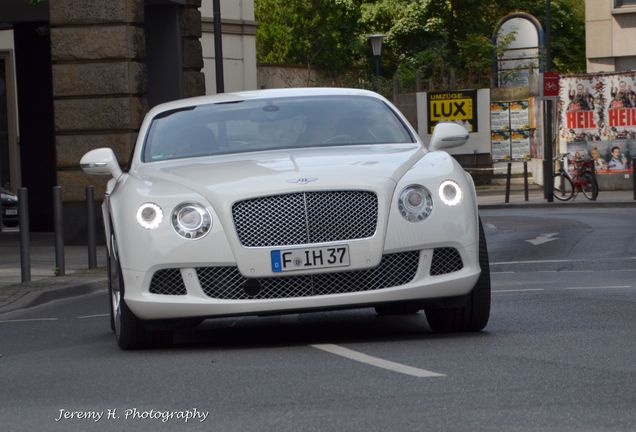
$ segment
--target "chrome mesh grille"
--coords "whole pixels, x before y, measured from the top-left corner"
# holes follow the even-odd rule
[[[431,276],[441,275],[457,271],[463,269],[463,262],[457,249],[448,247],[446,248],[435,248],[433,254],[430,271]]]
[[[385,255],[377,267],[370,269],[308,275],[288,276],[256,279],[260,285],[260,292],[249,295],[244,288],[245,284],[249,279],[243,277],[236,267],[204,267],[196,269],[202,289],[208,296],[219,299],[243,300],[252,299],[269,299],[299,297],[356,292],[381,289],[405,284],[413,280],[416,274],[419,263],[419,251],[408,252]]]
[[[187,293],[185,285],[179,269],[174,268],[172,269],[163,269],[154,273],[150,285],[150,293],[166,295],[186,295]]]
[[[242,245],[248,247],[280,246],[327,242],[372,237],[376,230],[378,214],[378,198],[373,192],[363,191],[327,191],[286,194],[246,200],[235,203],[232,209],[233,217],[238,236]]]

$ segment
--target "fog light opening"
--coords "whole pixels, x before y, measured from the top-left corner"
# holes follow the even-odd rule
[[[247,295],[252,297],[258,295],[261,291],[262,287],[260,283],[257,279],[248,279],[243,286],[243,290]]]

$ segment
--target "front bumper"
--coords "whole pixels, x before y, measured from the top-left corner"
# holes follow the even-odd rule
[[[141,272],[123,269],[123,274],[126,290],[125,300],[128,306],[139,318],[148,320],[199,317],[214,317],[244,315],[259,315],[271,313],[300,312],[304,310],[351,308],[389,302],[402,301],[427,300],[465,295],[472,290],[480,274],[479,265],[475,258],[477,255],[476,244],[457,250],[461,260],[461,268],[441,274],[433,269],[437,266],[434,261],[435,249],[427,249],[414,252],[418,259],[412,275],[406,283],[399,275],[386,279],[384,285],[373,277],[373,269],[362,271],[323,273],[321,277],[336,277],[336,281],[344,290],[355,289],[349,292],[328,293],[315,295],[305,293],[287,297],[254,298],[232,295],[227,298],[211,297],[212,293],[200,279],[201,271],[191,267],[181,267],[178,271],[183,281],[184,292],[176,295],[156,294],[149,291],[155,272]],[[391,281],[397,281],[398,285],[392,285]],[[299,277],[312,277],[307,274]]]

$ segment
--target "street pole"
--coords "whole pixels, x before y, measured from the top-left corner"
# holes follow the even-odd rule
[[[215,63],[216,87],[216,93],[224,93],[223,57],[222,48],[222,32],[220,0],[213,0],[213,15],[214,37]]]
[[[372,51],[374,57],[375,69],[375,83],[376,91],[380,92],[379,91],[380,76],[381,54],[382,46],[384,35],[379,33],[375,33],[377,34],[368,35],[368,39],[369,39],[371,43]]]
[[[554,151],[552,142],[553,134],[552,126],[553,112],[552,100],[545,100],[545,116],[544,120],[545,130],[544,179],[545,197],[548,202],[553,202],[553,155]],[[545,71],[550,71],[552,67],[551,48],[551,0],[546,0],[545,39]]]
[[[30,248],[30,236],[29,217],[28,192],[27,188],[21,187],[18,192],[19,215],[20,245],[21,269],[21,279],[22,283],[29,282],[31,281],[31,271]]]

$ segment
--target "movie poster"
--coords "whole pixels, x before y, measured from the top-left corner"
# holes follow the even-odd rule
[[[491,102],[491,156],[493,161],[526,160],[530,157],[531,141],[529,109],[529,104],[527,100],[503,102]]]
[[[562,77],[559,101],[560,107],[560,128],[559,135],[561,152],[569,152],[574,157],[590,159],[594,161],[597,174],[629,173],[633,172],[632,160],[636,155],[636,73],[619,73],[615,74],[593,74]]]
[[[491,102],[491,130],[508,130],[510,126],[510,117],[509,102]]]
[[[527,100],[518,101],[510,102],[510,125],[511,129],[516,130],[522,130],[529,129],[529,111],[528,109],[529,105]]]
[[[529,129],[515,129],[511,131],[511,156],[513,160],[527,160],[530,155],[530,133]]]
[[[491,133],[491,157],[494,162],[499,161],[505,161],[510,160],[511,149],[510,148],[510,132],[502,130],[498,131],[493,130]]]

